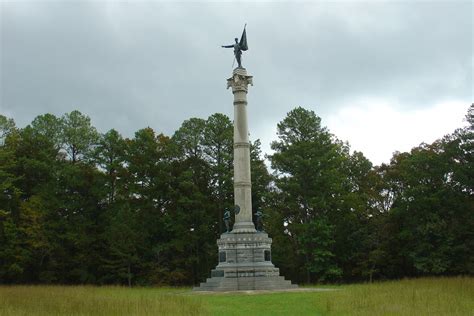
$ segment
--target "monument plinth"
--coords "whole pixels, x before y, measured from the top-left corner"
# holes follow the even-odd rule
[[[297,286],[280,276],[279,271],[271,262],[271,246],[272,240],[265,232],[257,231],[252,220],[251,181],[250,162],[250,145],[248,137],[247,104],[248,85],[253,85],[252,76],[248,75],[245,68],[239,67],[234,70],[231,78],[227,79],[227,88],[231,88],[234,96],[234,197],[236,208],[235,223],[231,232],[225,232],[217,242],[219,263],[211,272],[211,277],[193,290],[206,291],[268,290],[297,288]]]

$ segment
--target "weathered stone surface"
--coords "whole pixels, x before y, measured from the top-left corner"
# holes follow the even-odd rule
[[[211,271],[211,278],[194,289],[198,291],[227,291],[250,290],[267,290],[296,288],[297,286],[286,280],[279,273],[279,269],[275,267],[271,261],[265,259],[265,252],[267,252],[267,259],[271,259],[271,246],[272,240],[265,232],[243,233],[223,233],[217,242],[221,259],[225,257],[225,261],[220,261],[214,270]]]
[[[240,211],[235,217],[235,223],[233,228],[233,232],[240,232],[244,233],[256,231],[252,219],[251,186],[250,155],[250,146],[248,134],[247,107],[247,98],[248,86],[253,84],[252,80],[252,76],[248,75],[245,68],[235,68],[231,78],[227,79],[227,87],[232,88],[232,92],[234,97],[234,129],[233,133],[234,151],[234,204],[240,206]]]

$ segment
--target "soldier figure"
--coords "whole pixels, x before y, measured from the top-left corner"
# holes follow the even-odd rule
[[[226,208],[224,213],[223,220],[225,224],[226,228],[226,233],[229,233],[230,231],[230,227],[231,217],[230,210],[227,208]]]
[[[256,230],[259,232],[263,232],[263,219],[264,215],[262,211],[260,210],[256,210],[258,211],[254,214],[256,217]]]
[[[220,47],[227,48],[233,48],[234,50],[234,54],[238,64],[238,68],[242,68],[241,62],[241,58],[242,52],[248,50],[245,26],[240,41],[240,43],[238,39],[239,38],[235,38],[235,43],[230,45],[224,45]]]
[[[228,45],[224,45],[221,47],[226,48],[234,48],[234,54],[238,64],[238,67],[241,68],[241,60],[242,50],[239,44],[238,38],[235,38],[235,44]]]

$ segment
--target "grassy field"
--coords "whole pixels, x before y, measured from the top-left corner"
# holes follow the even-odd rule
[[[474,315],[474,278],[460,277],[456,278],[427,278],[368,284],[338,286],[330,287],[335,291],[321,291],[254,293],[198,294],[187,288],[141,288],[74,286],[69,287],[53,286],[0,286],[0,315],[227,315],[401,315]]]

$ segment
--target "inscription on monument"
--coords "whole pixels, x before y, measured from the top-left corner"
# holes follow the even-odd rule
[[[226,253],[225,251],[221,251],[220,253],[219,251],[219,262],[225,262],[226,260]]]
[[[223,270],[212,270],[211,273],[211,277],[224,277],[225,274]]]
[[[265,250],[264,253],[264,260],[267,261],[271,261],[271,254],[270,250]]]

